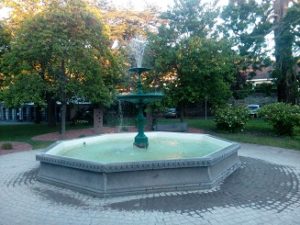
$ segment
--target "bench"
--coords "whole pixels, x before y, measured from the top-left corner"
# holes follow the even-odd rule
[[[188,129],[187,123],[174,123],[172,124],[160,124],[154,125],[153,129],[155,130],[153,131],[161,131],[178,132],[186,132]]]

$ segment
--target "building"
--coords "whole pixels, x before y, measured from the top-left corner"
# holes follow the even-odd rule
[[[27,103],[22,106],[18,108],[13,108],[7,107],[2,103],[0,103],[0,121],[34,121],[35,117],[35,107],[33,103]]]
[[[263,68],[259,70],[253,71],[248,72],[247,82],[252,83],[253,87],[255,87],[257,85],[264,83],[272,84],[274,82],[274,78],[272,78],[271,74],[273,70],[273,68],[271,67],[263,67]],[[254,76],[251,75],[253,74]]]

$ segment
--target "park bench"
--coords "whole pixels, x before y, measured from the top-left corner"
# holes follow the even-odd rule
[[[153,127],[155,131],[161,131],[178,132],[186,132],[188,129],[187,123],[173,123],[171,124],[158,124],[153,126],[155,127]]]

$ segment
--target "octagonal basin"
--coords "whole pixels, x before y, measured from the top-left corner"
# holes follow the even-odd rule
[[[164,191],[182,190],[203,189],[211,188],[221,182],[241,165],[237,154],[239,145],[235,143],[226,141],[209,135],[203,134],[174,133],[170,132],[150,132],[146,134],[149,138],[149,147],[146,149],[141,149],[133,146],[134,133],[108,134],[97,136],[58,142],[51,146],[44,152],[37,155],[37,158],[40,162],[40,167],[38,175],[39,180],[56,184],[82,191],[102,196],[131,194]]]

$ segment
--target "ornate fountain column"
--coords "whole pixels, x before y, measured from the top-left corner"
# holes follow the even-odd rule
[[[138,109],[137,122],[138,133],[135,138],[134,145],[140,148],[147,148],[148,146],[148,139],[144,132],[145,116],[144,118],[143,112],[145,104],[143,103],[143,99],[140,99],[137,105]],[[142,71],[141,70],[137,70],[138,75],[137,88],[137,94],[139,95],[143,95],[143,90],[141,80],[141,75]]]
[[[132,93],[125,95],[120,95],[119,94],[118,99],[122,101],[127,101],[133,103],[137,106],[138,110],[138,113],[136,121],[137,121],[137,125],[138,133],[135,137],[134,141],[134,145],[140,148],[147,148],[149,144],[148,142],[148,138],[145,134],[144,131],[145,119],[143,111],[144,113],[144,108],[148,103],[156,101],[162,99],[163,95],[162,93],[144,93],[143,90],[141,79],[141,74],[146,71],[147,71],[151,70],[149,68],[141,67],[137,67],[129,69],[130,72],[134,72],[138,74],[137,86],[136,93]]]
[[[144,134],[144,130],[145,118],[143,114],[143,111],[144,105],[141,101],[138,105],[138,109],[137,122],[138,133],[135,138],[134,143],[134,145],[140,148],[147,148],[148,146],[148,137]]]

